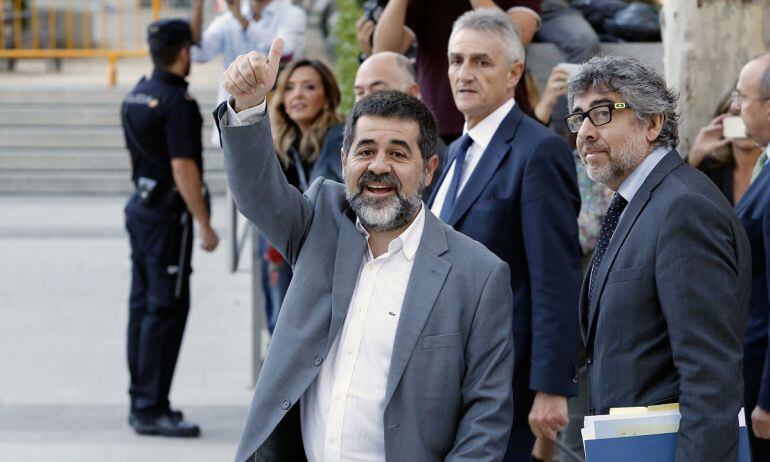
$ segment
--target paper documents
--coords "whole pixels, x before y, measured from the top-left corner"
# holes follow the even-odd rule
[[[586,455],[586,462],[613,462],[617,461],[632,462],[640,461],[649,462],[673,462],[679,425],[681,417],[677,403],[657,406],[611,409],[609,415],[585,416],[582,434]],[[741,409],[738,416],[740,438],[738,462],[749,461],[748,444],[748,433],[746,427],[744,410]]]

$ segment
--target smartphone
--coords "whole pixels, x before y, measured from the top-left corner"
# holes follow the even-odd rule
[[[730,116],[722,119],[723,129],[723,138],[736,139],[746,138],[746,128],[745,124],[740,116]]]

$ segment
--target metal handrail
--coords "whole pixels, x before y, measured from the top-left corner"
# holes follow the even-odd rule
[[[28,0],[28,5],[24,6],[21,0],[12,0],[0,6],[0,59],[16,60],[21,59],[100,58],[108,60],[108,86],[114,86],[117,81],[117,61],[121,59],[148,56],[141,33],[144,25],[141,12],[142,8],[142,0],[115,0],[114,4],[105,0],[99,0],[97,11],[91,12],[92,0],[69,0]],[[160,19],[161,0],[151,0],[151,14],[148,22]],[[76,35],[75,18],[76,5],[82,12],[82,32]],[[127,40],[126,31],[133,20],[135,41],[131,43]],[[92,21],[97,25],[97,15],[99,28],[101,33],[98,40],[94,40]],[[117,27],[112,29],[107,16],[114,13],[112,27],[117,20]],[[133,12],[125,7],[125,3],[134,1]],[[47,43],[42,43],[44,29],[47,36]],[[118,33],[116,40],[112,40],[110,34]],[[65,9],[61,11],[55,8],[65,4]],[[28,41],[24,37],[25,30],[29,31]],[[62,38],[60,47],[57,38]]]

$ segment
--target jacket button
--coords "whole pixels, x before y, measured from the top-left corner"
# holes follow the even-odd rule
[[[315,366],[320,366],[322,364],[323,360],[323,359],[321,356],[317,356],[314,362]]]
[[[587,365],[591,365],[593,361],[592,362],[592,358],[588,357],[590,358],[586,358],[586,363]]]
[[[575,375],[571,380],[572,383],[574,384],[578,384],[578,379]]]
[[[288,400],[284,400],[281,405],[281,406],[283,410],[288,410],[290,406],[290,402]]]

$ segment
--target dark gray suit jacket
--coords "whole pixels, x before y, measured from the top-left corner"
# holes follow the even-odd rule
[[[750,291],[750,250],[745,231],[728,201],[704,174],[683,163],[676,151],[671,151],[655,167],[628,205],[614,234],[596,276],[594,297],[587,317],[581,314],[581,325],[586,346],[590,407],[597,413],[606,413],[611,407],[642,406],[679,401],[682,416],[676,453],[676,462],[724,462],[737,460],[738,429],[737,415],[743,403],[742,358],[742,339]],[[582,287],[581,310],[587,308],[588,272]]]
[[[370,417],[383,419],[386,460],[394,462],[467,461],[500,461],[504,454],[512,420],[512,298],[507,265],[478,243],[451,229],[426,210],[424,231],[413,264],[394,341],[392,357],[387,383],[384,415]],[[220,127],[229,182],[238,208],[251,220],[293,267],[294,275],[285,298],[256,388],[235,461],[304,461],[297,403],[315,378],[343,324],[367,246],[365,238],[355,227],[353,215],[348,208],[342,184],[322,179],[316,180],[304,195],[287,183],[274,153],[268,118],[243,127]],[[217,122],[226,108],[220,105]]]

